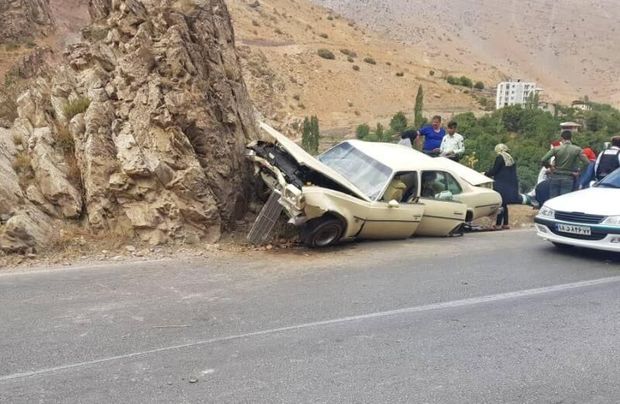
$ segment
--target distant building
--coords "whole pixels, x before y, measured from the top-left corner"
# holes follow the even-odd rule
[[[560,124],[560,127],[562,131],[568,130],[572,132],[578,132],[582,125],[579,124],[574,122],[564,122]]]
[[[584,101],[578,100],[572,102],[572,108],[574,109],[578,109],[584,111],[588,111],[592,110],[592,109],[591,105],[590,105]]]
[[[535,95],[542,91],[534,82],[521,82],[520,80],[512,81],[513,80],[499,83],[497,87],[496,98],[496,108],[500,109],[507,106],[514,105],[524,105],[530,97]]]

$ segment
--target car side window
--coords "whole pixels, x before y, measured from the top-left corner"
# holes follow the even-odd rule
[[[387,202],[394,200],[401,202],[410,202],[417,194],[418,183],[417,172],[400,172],[395,174],[388,186],[381,200]]]
[[[433,199],[437,198],[440,193],[447,190],[447,184],[444,172],[438,171],[423,171],[421,179],[421,197]]]
[[[458,195],[462,193],[463,192],[462,188],[457,180],[449,173],[444,173],[447,183],[447,190],[451,192],[453,196],[454,195]]]

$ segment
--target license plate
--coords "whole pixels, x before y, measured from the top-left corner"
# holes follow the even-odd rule
[[[591,234],[591,229],[590,227],[580,226],[561,224],[557,224],[557,227],[558,231],[566,233],[581,235],[590,236]]]

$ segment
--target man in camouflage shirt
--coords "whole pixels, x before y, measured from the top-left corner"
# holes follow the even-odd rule
[[[562,140],[561,145],[552,149],[544,155],[541,161],[542,165],[549,168],[549,161],[555,156],[555,165],[549,177],[549,197],[551,198],[568,193],[573,191],[575,179],[579,174],[580,162],[586,167],[591,163],[581,148],[572,144],[572,133],[569,131],[564,131],[561,135]]]

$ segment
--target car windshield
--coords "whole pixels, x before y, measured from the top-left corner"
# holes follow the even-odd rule
[[[620,169],[616,169],[615,171],[605,177],[598,185],[599,187],[620,188]]]
[[[381,194],[392,174],[392,170],[383,164],[373,159],[356,148],[349,143],[342,143],[329,150],[318,157],[321,162],[346,178],[372,200],[376,200]]]

